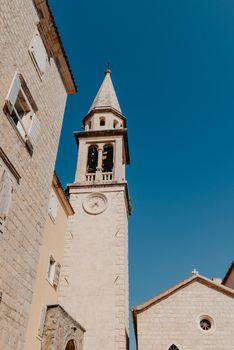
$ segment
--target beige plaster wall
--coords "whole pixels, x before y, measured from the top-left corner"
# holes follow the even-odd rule
[[[198,282],[195,282],[191,284],[139,314],[137,317],[139,350],[168,350],[170,345],[174,344],[181,350],[229,350],[234,348],[234,299],[220,292],[210,288]],[[214,321],[214,327],[212,332],[206,332],[202,331],[199,325],[199,316],[206,315],[211,316]]]
[[[68,217],[57,195],[58,201],[58,213],[54,221],[48,213],[46,222],[42,245],[40,251],[40,255],[32,302],[30,309],[29,320],[26,337],[25,350],[41,350],[41,337],[37,335],[40,322],[41,309],[43,305],[50,305],[58,303],[57,289],[51,284],[47,278],[47,275],[49,264],[50,255],[52,254],[56,261],[62,265],[64,250],[64,242],[68,221]],[[52,188],[52,192],[56,195],[56,191]]]

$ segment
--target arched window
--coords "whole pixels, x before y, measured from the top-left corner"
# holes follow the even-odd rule
[[[89,145],[88,152],[87,169],[87,173],[95,173],[96,171],[97,166],[98,162],[98,147],[95,145],[91,145],[90,147]]]
[[[76,350],[75,344],[74,340],[69,340],[66,346],[65,350]]]
[[[105,172],[112,172],[113,170],[113,146],[111,145],[105,145],[103,149],[103,154],[102,171]]]
[[[113,128],[117,128],[118,126],[118,121],[115,119],[113,122]]]
[[[100,126],[105,126],[105,118],[101,117],[103,118],[100,118]]]
[[[179,350],[179,349],[176,345],[172,344],[168,350]]]

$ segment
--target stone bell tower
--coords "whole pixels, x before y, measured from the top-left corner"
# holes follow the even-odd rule
[[[65,308],[86,330],[84,342],[84,350],[128,350],[129,317],[128,304],[128,217],[130,213],[130,207],[127,183],[125,179],[125,165],[130,163],[129,154],[126,121],[122,113],[111,79],[111,71],[107,68],[104,80],[88,113],[83,120],[85,131],[75,132],[79,152],[75,182],[69,185],[70,200],[76,214],[70,218],[69,229],[67,233],[64,267],[60,290],[60,302]]]

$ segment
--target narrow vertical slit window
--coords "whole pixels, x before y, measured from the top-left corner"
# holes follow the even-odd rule
[[[100,118],[100,126],[105,126],[105,118],[101,117],[103,118]]]

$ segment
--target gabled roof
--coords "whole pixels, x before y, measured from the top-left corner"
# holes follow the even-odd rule
[[[195,274],[170,288],[163,292],[150,299],[144,303],[140,305],[133,307],[132,311],[133,313],[134,328],[135,332],[136,339],[137,341],[137,315],[143,312],[152,306],[156,304],[169,297],[181,289],[186,287],[191,284],[195,282],[198,282],[208,287],[218,291],[232,298],[234,298],[234,290],[223,285],[213,281],[205,277],[198,274]]]
[[[234,261],[233,261],[228,270],[222,282],[223,285],[226,285],[226,283],[232,273],[234,273]]]
[[[142,304],[134,307],[133,310],[133,314],[137,314],[142,312],[150,307],[155,304],[169,297],[176,292],[181,289],[184,288],[189,285],[195,281],[214,289],[219,291],[222,293],[234,298],[234,290],[223,285],[215,282],[205,277],[198,274],[195,274],[170,288],[145,302]]]
[[[122,114],[121,110],[115,91],[112,81],[111,76],[111,72],[108,68],[105,72],[105,77],[93,102],[90,108],[88,113],[95,109],[107,108],[108,107],[112,108],[118,112]]]

